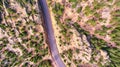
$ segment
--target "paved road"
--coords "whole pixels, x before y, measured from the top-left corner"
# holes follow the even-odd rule
[[[53,59],[56,64],[57,67],[65,67],[65,65],[61,59],[61,58],[58,51],[56,42],[53,29],[52,27],[52,23],[51,19],[50,14],[46,0],[38,0],[38,5],[40,10],[41,9],[43,14],[44,24],[43,22],[45,33],[46,31],[47,41],[48,42],[51,53]]]

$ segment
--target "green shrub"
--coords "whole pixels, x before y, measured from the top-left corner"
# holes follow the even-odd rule
[[[67,51],[67,52],[69,60],[71,60],[73,55],[72,51],[74,50],[70,49]]]
[[[120,57],[120,49],[116,48],[112,48],[104,47],[106,48],[102,48],[107,51],[111,62],[109,64],[110,67],[119,67],[120,65],[120,59],[119,61]]]
[[[89,7],[91,6],[86,6],[84,10],[85,15],[88,16],[93,14],[95,12]]]
[[[104,40],[96,38],[94,35],[93,38],[92,36],[90,40],[91,44],[95,47],[93,48],[100,49],[107,46],[107,44]]]
[[[63,14],[64,8],[64,6],[59,3],[55,3],[55,5],[52,10],[57,16],[58,17],[59,17]]]
[[[77,0],[69,0],[69,2],[77,2]]]
[[[7,8],[8,13],[13,14],[17,12],[16,10],[11,8]]]
[[[95,0],[93,3],[94,9],[93,10],[95,11],[105,6],[104,2],[101,2],[97,3],[99,2]]]
[[[119,42],[120,38],[120,32],[119,34],[120,30],[120,27],[116,27],[112,32],[110,35],[112,39],[112,41],[113,41],[118,45],[120,45],[120,40]]]
[[[82,29],[78,23],[76,21],[73,25],[77,31],[81,34],[89,35],[88,34],[90,33]]]
[[[77,4],[78,3],[73,3],[72,6],[72,8],[76,8]]]
[[[51,61],[49,60],[44,60],[46,61],[42,61],[38,66],[39,67],[52,67]]]
[[[108,2],[112,3],[114,1],[112,0],[108,0]]]
[[[5,24],[0,24],[0,28],[4,29],[5,31],[6,27]]]
[[[120,7],[120,1],[118,0],[115,2],[116,7],[117,6]]]
[[[77,9],[77,13],[80,13],[82,9],[82,7],[80,7]]]
[[[38,54],[36,55],[30,59],[32,62],[37,63],[37,62],[42,60],[42,56],[41,56]]]
[[[96,25],[96,21],[93,19],[91,19],[86,22],[89,24],[95,26]]]
[[[5,52],[6,56],[12,58],[16,58],[17,57],[16,53],[12,51],[6,50]]]

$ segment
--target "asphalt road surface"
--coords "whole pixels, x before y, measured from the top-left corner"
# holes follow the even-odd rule
[[[65,65],[61,59],[60,55],[58,51],[56,42],[53,29],[52,27],[52,23],[51,19],[50,14],[46,0],[38,0],[38,5],[40,10],[41,8],[42,12],[44,23],[43,22],[45,33],[46,31],[47,40],[49,47],[49,48],[51,52],[52,58],[54,61],[57,67],[65,67]]]

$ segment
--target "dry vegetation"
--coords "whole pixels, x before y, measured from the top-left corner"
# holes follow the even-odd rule
[[[52,14],[55,18],[56,22],[53,22],[54,25],[53,25],[56,36],[56,40],[59,41],[58,45],[61,56],[63,59],[63,60],[68,67],[75,67],[80,65],[89,64],[94,66],[95,65],[99,67],[107,66],[114,67],[119,67],[120,61],[116,59],[118,59],[120,55],[119,53],[120,49],[119,45],[120,43],[119,38],[120,26],[119,21],[120,23],[120,1],[118,0],[51,0],[53,1],[48,1],[50,8],[51,12],[53,12]],[[115,53],[116,51],[117,53],[117,54]],[[56,33],[57,31],[57,35]]]
[[[0,0],[0,67],[51,67],[51,57],[49,52],[48,47],[45,41],[45,36],[42,25],[40,24],[43,22],[41,22],[37,4],[37,0]]]
[[[120,1],[118,0],[47,0],[49,7],[52,20],[52,22],[56,39],[58,49],[62,59],[67,67],[119,67],[120,65],[120,33]],[[39,11],[38,10],[37,0],[0,0],[0,67],[52,67],[52,63],[50,53],[47,45],[45,41],[45,36],[43,28],[41,24],[42,22],[40,19]]]

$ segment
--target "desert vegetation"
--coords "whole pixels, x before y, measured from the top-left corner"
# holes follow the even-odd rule
[[[51,17],[55,17],[51,19],[56,21],[52,22],[55,35],[58,49],[61,57],[66,67],[77,67],[86,65],[90,66],[107,67],[119,67],[120,65],[120,33],[119,35],[120,29],[120,1],[118,0],[64,0],[66,1],[58,0],[47,0],[48,6],[50,10]],[[46,41],[45,34],[43,28],[41,24],[42,22],[40,18],[41,16],[40,12],[38,10],[37,0],[0,0],[0,67],[19,67],[17,66],[24,67],[52,67],[52,62],[49,49],[47,44]]]
[[[48,46],[45,41],[44,33],[43,28],[40,22],[42,22],[39,20],[38,22],[39,16],[37,6],[37,1],[35,0],[15,0],[17,1],[9,0],[1,0],[0,3],[0,53],[1,51],[0,58],[0,67],[14,67],[18,66],[23,67],[34,67],[32,66],[39,67],[48,67],[52,66],[51,63],[51,58],[49,57],[46,58],[46,56],[50,56],[50,55],[49,51]]]
[[[115,61],[116,58],[119,58],[119,53],[115,54],[114,52],[119,52],[119,31],[120,31],[119,26],[119,11],[119,0],[111,0],[103,1],[91,0],[93,1],[85,0],[70,0],[66,1],[54,1],[54,3],[50,5],[50,6],[54,7],[51,9],[55,16],[56,23],[62,31],[60,34],[61,36],[58,37],[62,40],[59,40],[61,44],[65,44],[66,44],[67,40],[65,36],[70,37],[66,50],[63,50],[62,54],[61,52],[61,56],[68,67],[75,67],[81,65],[79,64],[84,64],[88,63],[90,64],[94,64],[100,67],[104,66],[117,67],[119,66],[119,60],[117,63],[117,60]],[[76,47],[76,45],[82,45],[79,43],[74,43],[75,36],[73,39],[74,33],[79,33],[78,37],[79,36],[82,39],[84,35],[85,35],[89,44],[89,49],[90,48],[92,52],[89,53],[91,56],[90,60],[87,59],[88,62],[83,62],[83,59],[80,60],[81,57],[76,59],[74,59],[75,56],[70,55],[73,54],[79,56],[78,54],[81,53],[83,57],[82,58],[88,55],[83,53],[81,49]],[[83,45],[84,45],[88,44],[82,40],[81,40],[83,43]],[[84,50],[83,50],[84,53],[86,51]],[[80,42],[79,40],[76,42]],[[88,48],[84,48],[87,50]],[[60,47],[63,48],[63,46]],[[84,46],[80,46],[83,47],[85,47]],[[74,32],[72,31],[75,30]],[[102,55],[105,54],[104,56]],[[104,58],[106,57],[107,59]],[[67,45],[63,45],[65,46]],[[78,32],[75,32],[76,31]],[[104,62],[105,61],[107,62]]]

